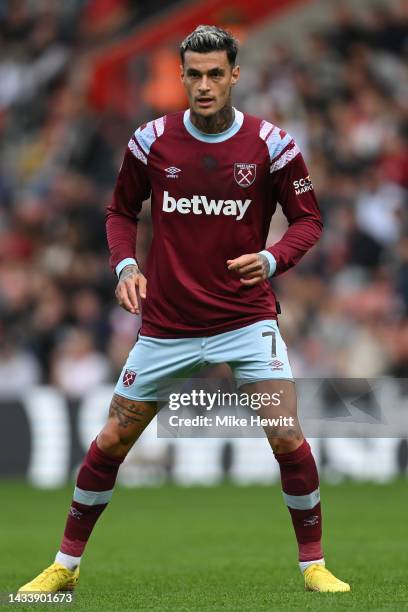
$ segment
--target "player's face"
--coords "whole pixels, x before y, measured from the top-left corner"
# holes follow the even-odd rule
[[[184,65],[181,66],[181,78],[186,90],[189,101],[190,107],[194,112],[203,116],[210,116],[215,114],[226,105],[230,97],[232,87],[237,81],[239,77],[239,66],[232,67],[229,62],[226,51],[215,51],[207,53],[201,53],[190,51],[186,51],[184,58]]]

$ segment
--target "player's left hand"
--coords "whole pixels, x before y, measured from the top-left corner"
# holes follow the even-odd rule
[[[236,272],[240,277],[240,282],[247,286],[254,286],[268,278],[269,272],[269,261],[264,255],[257,253],[250,254],[245,254],[232,260],[227,260],[227,264],[228,270]]]

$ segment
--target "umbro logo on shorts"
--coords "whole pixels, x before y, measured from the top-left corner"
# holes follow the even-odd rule
[[[126,369],[123,375],[122,379],[123,385],[127,387],[131,386],[134,382],[136,378],[136,372],[132,371],[133,370]]]
[[[284,365],[283,362],[282,362],[277,359],[274,360],[270,362],[272,369],[273,370],[282,370]]]

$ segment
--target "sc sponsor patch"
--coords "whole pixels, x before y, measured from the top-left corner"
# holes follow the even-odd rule
[[[296,180],[293,183],[296,195],[298,196],[308,191],[313,190],[313,185],[310,178],[310,174],[307,177]]]

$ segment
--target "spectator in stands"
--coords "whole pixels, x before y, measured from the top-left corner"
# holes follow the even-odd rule
[[[38,362],[32,354],[21,346],[21,342],[15,337],[0,332],[0,397],[4,398],[22,395],[28,391],[30,387],[40,382],[40,368]]]
[[[91,334],[85,330],[78,328],[70,328],[65,331],[64,336],[57,346],[52,359],[51,381],[69,397],[78,398],[95,386],[109,380],[110,368],[107,358],[101,353],[97,351]]]

